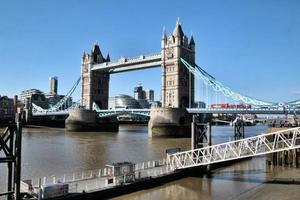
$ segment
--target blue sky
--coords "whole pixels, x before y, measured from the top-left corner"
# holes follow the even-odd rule
[[[160,51],[160,42],[164,24],[169,34],[173,30],[176,20],[179,16],[185,33],[189,36],[193,33],[196,44],[196,62],[223,83],[232,88],[253,97],[270,101],[285,101],[300,99],[300,1],[294,0],[254,0],[242,1],[238,0],[186,1],[179,0],[165,1],[154,0],[148,1],[136,0],[120,1],[112,0],[108,1],[76,0],[71,1],[51,0],[37,1],[39,0],[15,1],[1,1],[0,10],[0,94],[12,96],[25,89],[38,88],[44,91],[48,91],[48,76],[59,76],[59,93],[64,94],[69,90],[80,75],[80,61],[83,50],[90,51],[91,47],[95,41],[99,42],[102,53],[106,55],[109,51],[112,61],[122,56],[131,56]],[[141,82],[146,89],[151,88],[155,90],[155,98],[159,100],[160,86],[160,68],[112,75],[110,85],[110,97],[120,93],[132,94],[134,86]],[[79,97],[79,89],[74,96]]]

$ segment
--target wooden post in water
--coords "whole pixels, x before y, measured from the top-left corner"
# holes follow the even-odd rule
[[[8,165],[8,169],[7,186],[7,191],[10,192],[14,190],[13,181],[13,164],[12,162],[8,162],[7,165]],[[10,136],[9,134],[10,139],[9,144],[9,154],[12,155],[13,155],[14,136],[14,131],[12,127],[8,127],[7,131],[9,131]],[[7,199],[10,200],[12,200],[12,195],[8,195]]]
[[[212,144],[211,136],[212,138],[211,133],[211,125],[209,121],[207,124],[207,133],[206,131],[207,135],[207,145],[209,146],[213,145]],[[207,165],[207,170],[210,171],[211,167],[210,165]],[[211,155],[211,148],[209,152]]]
[[[196,115],[194,115],[192,116],[191,131],[191,150],[194,150],[195,146],[195,130],[196,126],[195,128],[196,119]]]
[[[16,141],[15,152],[16,156],[15,165],[15,199],[17,200],[21,199],[20,191],[21,181],[21,160],[22,136],[22,131],[21,116],[20,114],[16,114]]]

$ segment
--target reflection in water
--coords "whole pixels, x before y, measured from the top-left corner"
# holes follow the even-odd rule
[[[185,150],[190,149],[190,138],[148,138],[147,131],[147,126],[137,125],[121,125],[119,131],[115,133],[85,132],[67,132],[63,129],[57,128],[23,128],[23,135],[22,164],[22,178],[24,179],[42,176],[60,175],[66,173],[78,172],[101,168],[106,164],[123,161],[141,162],[149,160],[162,159],[165,155],[165,149],[171,147],[179,147]],[[263,183],[267,178],[274,177],[284,177],[288,173],[291,178],[297,173],[300,179],[299,170],[290,170],[286,171],[285,168],[265,168],[264,158],[251,159],[232,166],[214,171],[211,177],[191,177],[172,182],[153,189],[145,190],[117,198],[121,199],[229,199],[238,197],[248,191],[251,191]],[[213,143],[228,141],[232,135],[232,127],[226,126],[212,127],[212,139]],[[246,138],[264,131],[266,126],[255,126],[253,127],[246,127]],[[5,175],[5,168],[0,165],[0,188],[3,188],[3,178]]]

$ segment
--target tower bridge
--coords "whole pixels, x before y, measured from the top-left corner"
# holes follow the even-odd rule
[[[189,131],[189,114],[210,114],[214,113],[225,114],[300,114],[300,101],[298,100],[282,104],[264,101],[244,95],[231,89],[219,81],[202,68],[195,63],[195,42],[193,36],[187,38],[182,29],[181,23],[177,20],[174,30],[167,35],[165,28],[161,38],[161,48],[160,52],[149,54],[144,54],[132,57],[122,57],[115,61],[111,61],[110,56],[104,57],[97,42],[92,48],[90,53],[83,52],[81,60],[81,71],[80,78],[72,88],[65,98],[49,109],[43,109],[36,105],[32,104],[32,116],[38,117],[47,116],[68,116],[73,109],[78,107],[78,105],[61,111],[62,106],[67,98],[72,95],[77,85],[80,85],[81,93],[80,102],[80,106],[90,111],[95,110],[99,118],[105,118],[122,114],[146,115],[151,116],[149,124],[150,128],[163,124],[167,124],[173,127],[184,127]],[[161,67],[161,98],[162,108],[156,109],[145,109],[141,110],[137,109],[108,110],[109,86],[110,74],[150,68]],[[215,95],[219,94],[231,100],[251,105],[251,108],[243,109],[245,108],[193,108],[195,97],[195,92],[199,92],[203,97],[206,94],[200,92],[199,88],[195,89],[195,81],[201,81],[206,88],[210,88]],[[179,120],[181,124],[178,124]]]
[[[180,60],[182,58],[194,66],[195,62],[195,43],[192,35],[190,39],[183,33],[181,25],[178,20],[173,31],[168,37],[164,29],[161,41],[161,52],[148,55],[142,55],[134,57],[122,57],[116,61],[110,61],[109,55],[105,58],[103,57],[98,44],[95,44],[90,54],[84,52],[81,61],[81,102],[84,107],[90,110],[92,109],[92,104],[96,103],[100,109],[108,109],[109,85],[110,73],[118,73],[127,71],[138,70],[155,67],[161,67],[161,97],[162,107],[186,108],[193,104],[194,100],[194,75],[188,71]]]

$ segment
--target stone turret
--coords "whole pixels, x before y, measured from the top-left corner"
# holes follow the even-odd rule
[[[101,63],[105,62],[105,59],[104,59],[102,54],[100,50],[99,44],[97,43],[95,43],[91,51],[91,55],[90,53],[93,63]]]
[[[107,55],[106,62],[110,62],[111,61],[110,58],[109,52]]]
[[[194,53],[195,51],[195,44],[194,39],[192,34],[190,41],[189,46],[189,47]]]
[[[148,137],[185,137],[190,135],[191,116],[187,113],[186,108],[194,104],[194,77],[181,62],[181,57],[193,66],[195,63],[195,43],[192,37],[189,42],[188,37],[184,35],[181,24],[178,20],[172,33],[167,36],[164,28],[161,41],[161,55],[162,59],[161,70],[161,96],[162,108],[152,108],[150,114],[150,118],[148,126]]]
[[[191,74],[189,72],[180,60],[182,58],[188,62],[193,66],[195,63],[195,43],[193,37],[191,37],[190,43],[188,37],[184,33],[182,29],[181,23],[177,20],[175,27],[172,33],[167,37],[164,30],[161,44],[162,64],[162,80],[161,99],[163,107],[186,108],[193,105],[194,99],[194,76]]]
[[[108,72],[98,71],[92,71],[93,65],[98,64],[105,62],[110,62],[109,54],[105,60],[102,54],[98,43],[95,43],[92,48],[89,54],[83,52],[81,63],[81,103],[87,110],[92,110],[93,103],[95,103],[102,109],[108,109],[109,82],[110,77]]]

